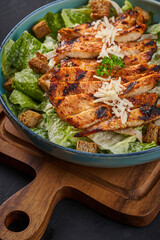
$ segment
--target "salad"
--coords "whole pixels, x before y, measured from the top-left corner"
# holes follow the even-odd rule
[[[1,67],[5,82],[3,86],[6,91],[3,98],[8,107],[19,120],[38,135],[52,142],[62,146],[87,152],[110,153],[117,154],[137,152],[156,147],[160,142],[160,87],[159,83],[160,73],[160,23],[154,23],[154,17],[153,13],[132,5],[132,1],[124,1],[122,8],[115,2],[108,0],[91,0],[87,5],[74,9],[64,9],[56,14],[49,12],[41,19],[34,24],[30,31],[24,31],[17,41],[9,40],[4,47],[2,58]]]

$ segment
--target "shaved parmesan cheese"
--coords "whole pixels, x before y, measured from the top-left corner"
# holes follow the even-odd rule
[[[98,38],[102,39],[103,45],[100,53],[97,59],[102,58],[106,56],[109,57],[109,55],[115,55],[115,56],[123,58],[124,56],[124,55],[121,51],[121,47],[117,45],[116,45],[115,41],[115,37],[118,35],[121,30],[116,28],[110,23],[108,18],[105,16],[103,19],[103,20],[94,21],[92,24],[94,27],[94,29],[99,29],[95,37]]]
[[[114,115],[121,118],[122,124],[124,124],[127,120],[128,116],[128,112],[130,112],[133,105],[131,102],[124,98],[122,99],[118,96],[121,95],[123,93],[126,88],[121,84],[121,78],[120,76],[118,80],[112,79],[111,77],[107,79],[109,80],[102,83],[102,87],[98,89],[98,90],[94,95],[97,99],[94,101],[95,103],[100,102],[102,102],[112,107],[112,111]]]
[[[54,50],[52,51],[51,51],[47,53],[46,53],[43,55],[47,57],[47,60],[49,60],[55,57],[56,55],[56,51]]]
[[[52,69],[55,65],[56,64],[54,60],[55,59],[51,59],[48,64],[49,69]]]

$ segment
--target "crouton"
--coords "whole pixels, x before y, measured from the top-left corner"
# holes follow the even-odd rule
[[[32,27],[32,29],[37,38],[40,39],[49,34],[51,31],[46,22],[47,21],[42,20],[44,21],[41,21],[36,24]]]
[[[48,63],[47,58],[43,55],[41,53],[37,52],[36,55],[36,57],[31,59],[28,64],[30,65],[28,66],[36,72],[43,74],[48,70]]]
[[[135,7],[135,10],[142,13],[144,20],[145,24],[146,23],[149,21],[150,17],[148,12],[139,7]]]
[[[110,15],[110,9],[111,5],[109,1],[107,0],[98,0],[100,1],[93,0],[91,3],[91,18],[94,20],[100,19],[104,17],[105,16],[107,16],[109,19]]]
[[[53,73],[54,69],[51,69],[42,76],[38,79],[38,84],[42,89],[43,90],[48,93],[49,92],[50,82],[50,81],[52,78]]]
[[[96,144],[92,142],[83,141],[79,140],[77,143],[77,145],[76,149],[80,151],[88,152],[93,153],[97,153],[98,152],[98,148],[97,144]]]
[[[146,134],[143,139],[143,142],[147,143],[151,143],[153,141],[158,144],[158,137],[159,131],[159,127],[152,123],[149,123],[148,125]]]
[[[42,115],[36,112],[29,110],[26,111],[21,113],[18,117],[19,120],[28,127],[31,128],[32,128],[36,127],[39,122],[39,121],[42,117]]]
[[[9,92],[13,91],[12,84],[12,78],[9,78],[9,80],[3,84],[4,89],[8,90]]]

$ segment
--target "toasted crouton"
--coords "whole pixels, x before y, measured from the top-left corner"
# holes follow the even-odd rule
[[[80,151],[88,152],[93,153],[97,153],[98,152],[98,148],[97,144],[96,144],[92,142],[83,141],[79,140],[77,143],[77,148],[76,149]]]
[[[51,31],[46,22],[46,21],[43,20],[43,21],[38,22],[37,24],[32,27],[32,29],[37,38],[40,39],[42,38],[51,32]]]
[[[42,115],[36,112],[29,110],[25,111],[27,112],[22,112],[18,117],[19,120],[28,127],[31,128],[32,128],[36,127],[39,122],[39,121],[42,117]]]
[[[100,1],[93,0],[91,3],[91,18],[94,20],[100,19],[104,17],[105,16],[107,16],[109,19],[110,15],[110,9],[111,5],[109,1],[107,0],[98,0]]]
[[[53,74],[54,69],[51,69],[42,76],[38,79],[38,84],[42,89],[43,90],[48,93],[49,92],[50,82],[51,79]]]
[[[12,78],[9,78],[9,80],[3,84],[4,89],[5,89],[11,92],[12,90],[13,92],[12,83]]]
[[[28,64],[30,65],[28,66],[36,72],[43,74],[48,70],[48,63],[47,58],[43,55],[41,53],[37,52],[36,55],[36,57],[31,59]]]
[[[143,139],[143,142],[147,143],[151,143],[153,141],[157,143],[158,145],[158,137],[159,127],[152,123],[149,123],[148,125],[146,134]]]
[[[135,9],[137,11],[142,13],[144,20],[145,24],[146,23],[148,22],[150,18],[149,13],[141,8],[136,6]]]

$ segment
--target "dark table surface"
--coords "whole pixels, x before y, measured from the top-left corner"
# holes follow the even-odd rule
[[[128,239],[133,240],[160,240],[160,212],[151,224],[145,227],[141,228],[137,228],[124,225],[112,221],[104,216],[97,213],[91,209],[79,203],[69,199],[65,199],[58,203],[52,215],[50,222],[44,235],[42,240],[85,240],[124,240]],[[31,12],[39,7],[53,1],[49,0],[0,0],[0,43],[11,29],[23,18]],[[18,171],[0,163],[0,203],[1,205],[4,201],[31,181],[31,179]],[[0,153],[0,159],[3,157]]]

